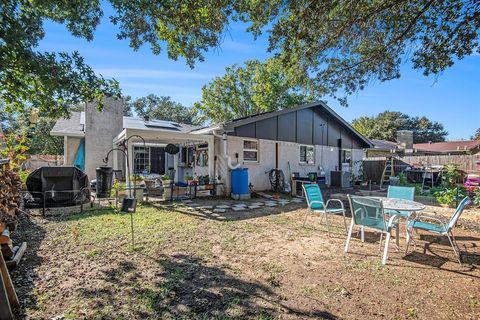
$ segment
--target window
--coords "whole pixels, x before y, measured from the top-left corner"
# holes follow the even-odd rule
[[[258,162],[258,141],[254,140],[244,140],[243,143],[243,160],[246,162]]]
[[[315,162],[315,157],[314,146],[302,145],[299,146],[300,159],[299,159],[301,164],[314,164]]]
[[[351,150],[343,149],[342,150],[342,163],[346,163],[351,164]]]
[[[134,151],[133,156],[134,154],[134,173],[139,174],[143,173],[146,170],[148,173],[150,169],[150,148],[148,147],[142,147],[134,146],[133,151]]]

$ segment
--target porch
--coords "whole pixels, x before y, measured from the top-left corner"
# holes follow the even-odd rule
[[[184,182],[185,175],[192,176],[207,176],[212,180],[215,176],[215,155],[214,136],[210,135],[160,130],[144,129],[131,129],[127,128],[113,139],[113,148],[119,148],[122,141],[127,141],[127,150],[128,160],[120,151],[112,152],[112,165],[114,169],[123,171],[128,185],[130,176],[134,174],[156,174],[159,176],[173,173],[174,181]],[[170,154],[164,149],[168,144],[173,144],[179,148],[179,152],[175,154]]]

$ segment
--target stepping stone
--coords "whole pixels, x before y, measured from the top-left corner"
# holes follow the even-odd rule
[[[232,210],[237,212],[238,211],[242,211],[246,210],[246,207],[242,206],[234,206],[233,205]]]
[[[218,208],[217,208],[212,211],[215,213],[225,213],[226,211],[226,209]]]
[[[275,203],[266,203],[265,206],[269,207],[273,207],[279,205]]]
[[[302,203],[305,201],[302,199],[294,198],[296,199],[292,199],[291,202],[296,203]]]
[[[241,207],[245,207],[248,205],[244,203],[235,203],[231,206]]]
[[[255,202],[250,204],[252,205],[250,206],[262,206],[265,204],[262,202]]]
[[[187,205],[192,208],[198,208],[202,206],[199,204],[192,203]]]
[[[232,207],[228,205],[219,205],[217,206],[216,207],[216,208],[221,209],[228,209]]]
[[[202,205],[204,206],[200,206],[199,209],[213,209],[213,206],[207,205]]]
[[[252,205],[247,207],[250,209],[258,209],[262,207],[260,206],[258,206]]]

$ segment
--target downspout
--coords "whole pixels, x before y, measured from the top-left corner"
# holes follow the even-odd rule
[[[227,163],[228,168],[232,170],[236,169],[240,167],[240,163],[234,165],[233,166],[231,157],[227,154],[227,135],[225,132],[221,135],[215,132],[215,130],[213,130],[212,133],[215,137],[221,138],[223,142],[223,158],[225,158]]]

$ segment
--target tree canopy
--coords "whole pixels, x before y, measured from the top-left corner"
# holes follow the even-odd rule
[[[187,64],[193,67],[197,61],[203,61],[205,52],[222,44],[230,22],[239,20],[247,23],[247,30],[255,37],[266,31],[269,36],[269,50],[280,61],[285,73],[297,81],[308,75],[312,78],[308,84],[320,95],[334,96],[344,103],[346,96],[365,87],[370,81],[384,81],[400,77],[400,65],[409,60],[415,69],[422,70],[425,75],[439,74],[460,59],[475,52],[479,52],[480,2],[475,0],[424,1],[414,0],[397,0],[321,1],[299,0],[295,1],[275,0],[251,1],[247,0],[151,1],[143,0],[131,1],[109,0],[114,10],[109,20],[118,27],[118,39],[128,39],[133,50],[138,50],[142,45],[149,44],[153,53],[158,54],[165,49],[170,59],[184,58]],[[44,36],[43,22],[48,19],[65,25],[72,35],[91,40],[103,14],[102,1],[52,1],[2,0],[0,4],[0,96],[7,104],[8,110],[18,110],[33,105],[52,116],[65,115],[70,111],[64,106],[94,99],[100,102],[103,95],[120,96],[118,83],[95,74],[78,53],[52,53],[38,52],[35,48]]]
[[[316,98],[314,94],[310,94],[283,72],[283,69],[279,67],[278,60],[271,59],[264,63],[257,60],[249,60],[242,66],[235,65],[227,67],[224,75],[215,78],[207,85],[202,88],[202,99],[194,105],[194,108],[199,111],[205,120],[211,120],[216,123],[263,112],[274,111],[305,103]]]
[[[480,128],[478,128],[475,132],[475,133],[472,137],[473,140],[480,140]]]
[[[148,94],[150,95],[133,100],[129,97],[125,98],[125,103],[127,106],[124,110],[124,114],[129,112],[131,112],[132,108],[139,117],[151,119],[151,120],[156,119],[171,121],[188,124],[199,124],[199,120],[196,115],[195,111],[185,106],[178,102],[173,101],[170,96],[157,96],[153,94]]]
[[[386,111],[372,117],[364,116],[352,121],[353,127],[363,135],[370,139],[377,139],[391,141],[396,141],[397,130],[411,130],[414,134],[414,143],[438,142],[445,141],[448,132],[444,130],[444,126],[437,122],[433,122],[425,117],[411,117],[408,115],[400,112],[390,111]]]
[[[50,132],[57,121],[44,115],[41,116],[33,129],[30,127],[30,123],[28,118],[28,114],[15,112],[11,113],[4,112],[5,107],[0,104],[0,125],[3,130],[3,135],[8,136],[15,135],[21,137],[25,137],[25,141],[23,143],[27,148],[29,154],[43,154],[56,155],[63,154],[63,137],[59,136],[51,136]]]

